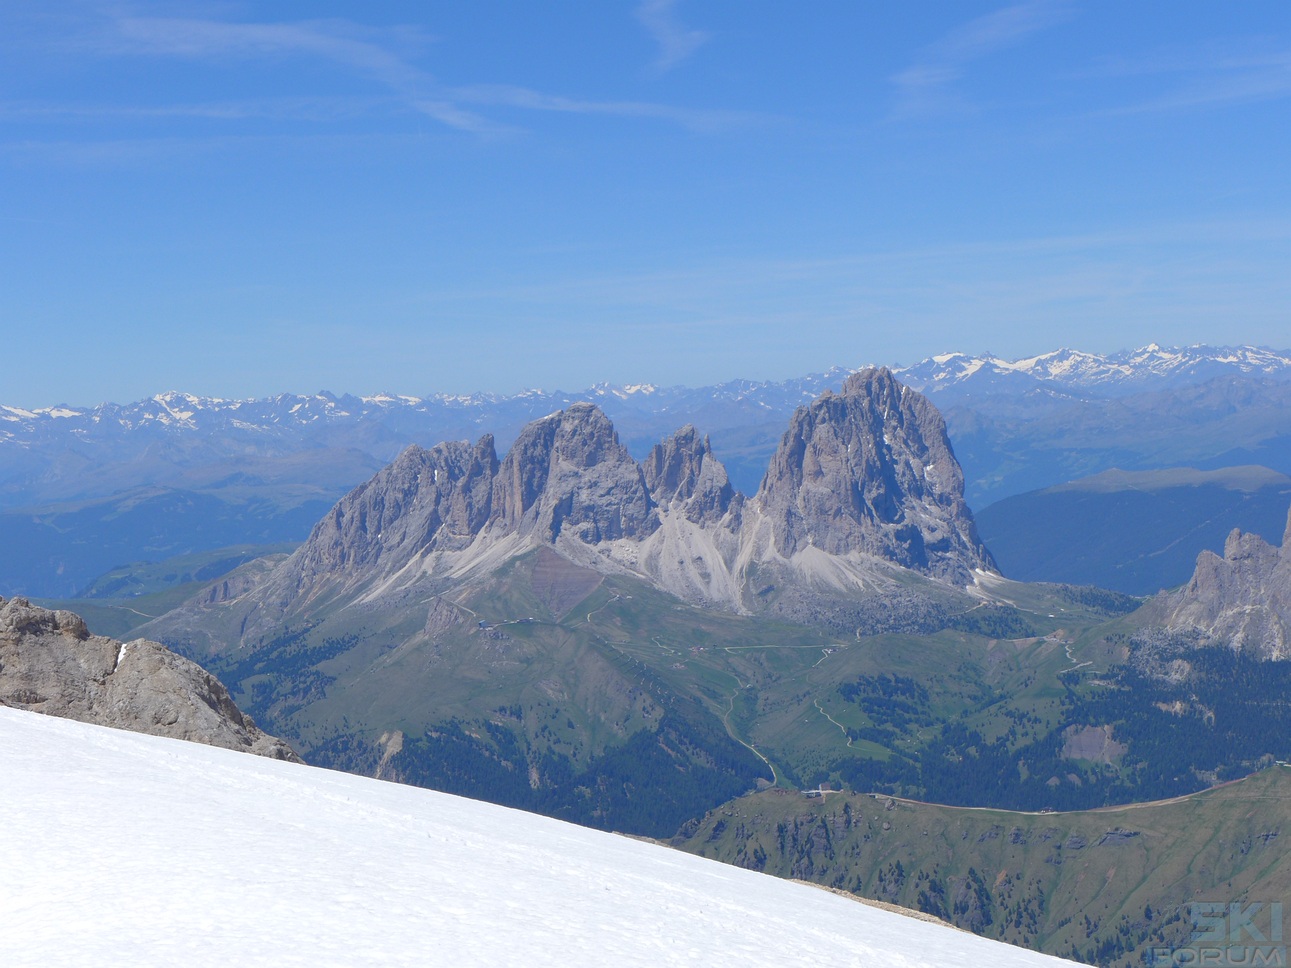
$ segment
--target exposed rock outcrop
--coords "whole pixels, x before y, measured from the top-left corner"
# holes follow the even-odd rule
[[[1197,630],[1213,641],[1269,659],[1291,659],[1291,513],[1281,548],[1274,547],[1257,535],[1234,530],[1226,540],[1223,557],[1206,550],[1199,555],[1193,578],[1177,592],[1160,596],[1153,605],[1161,613],[1160,624],[1175,630]]]
[[[524,429],[502,463],[493,487],[494,521],[501,531],[535,536],[545,542],[554,542],[563,535],[586,544],[621,539],[643,539],[658,527],[658,520],[640,467],[620,442],[611,422],[600,409],[589,403],[577,403],[565,410],[530,424]]]
[[[971,582],[973,569],[997,570],[981,541],[963,496],[963,473],[953,454],[941,415],[925,397],[899,383],[885,367],[854,373],[838,394],[828,393],[794,415],[759,490],[758,501],[772,525],[777,550],[787,558],[812,546],[834,556],[860,552],[961,585]]]
[[[444,442],[428,450],[413,445],[371,480],[352,491],[318,523],[298,553],[295,564],[301,581],[350,569],[387,570],[390,566],[401,567],[413,553],[434,548],[458,549],[467,546],[490,518],[498,462],[491,435],[485,435],[474,447],[464,442]]]
[[[721,520],[735,503],[743,504],[743,495],[738,495],[730,483],[725,467],[714,457],[708,437],[701,437],[693,425],[687,425],[652,448],[643,465],[644,480],[654,501],[660,506],[675,507],[689,520],[697,524],[711,525]]]
[[[18,597],[0,601],[0,704],[85,722],[185,740],[299,762],[299,758],[285,742],[262,732],[236,707],[224,686],[199,666],[156,643],[141,639],[126,643],[90,634],[83,620],[71,611],[48,611]]]

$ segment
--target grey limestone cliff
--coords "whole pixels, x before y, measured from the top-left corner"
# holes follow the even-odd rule
[[[732,488],[725,467],[714,457],[708,437],[702,437],[693,425],[686,425],[654,447],[643,464],[644,479],[654,501],[661,506],[676,505],[688,520],[698,524],[713,524],[721,520],[733,506],[742,504],[744,498]]]
[[[1235,530],[1227,537],[1222,557],[1206,550],[1200,553],[1192,579],[1177,592],[1162,595],[1151,605],[1160,615],[1160,624],[1173,629],[1196,629],[1215,642],[1268,659],[1291,658],[1291,513],[1281,548],[1271,545],[1259,536]]]
[[[90,723],[197,742],[296,762],[300,760],[285,742],[262,732],[233,702],[223,684],[200,667],[159,644],[142,639],[127,643],[90,634],[83,620],[73,612],[45,610],[19,597],[0,601],[0,704]]]
[[[444,442],[428,450],[414,445],[408,448],[390,465],[346,496],[317,524],[293,563],[301,584],[322,576],[350,570],[383,571],[403,566],[416,553],[436,548],[457,550],[469,544],[489,519],[498,464],[492,437],[486,434],[474,447],[464,442]]]
[[[959,585],[971,582],[973,569],[997,570],[990,555],[979,539],[964,497],[963,473],[953,454],[941,415],[928,399],[898,382],[885,367],[853,373],[838,394],[828,393],[795,413],[758,492],[758,502],[773,526],[776,549],[787,558],[812,546],[834,556],[858,551]]]
[[[546,542],[553,542],[563,535],[587,544],[624,538],[642,540],[659,526],[641,469],[621,443],[610,421],[600,409],[589,403],[576,403],[567,409],[526,426],[502,463],[493,487],[494,516],[501,531],[535,536]]]

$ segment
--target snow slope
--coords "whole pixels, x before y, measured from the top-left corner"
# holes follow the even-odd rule
[[[0,859],[0,965],[209,965],[611,965],[857,965],[1019,968],[1065,962],[863,905],[832,894],[648,844],[470,800],[183,742],[128,733],[0,707]]]

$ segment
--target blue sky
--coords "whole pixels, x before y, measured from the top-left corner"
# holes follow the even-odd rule
[[[907,363],[948,349],[1022,356],[1062,346],[1106,352],[1150,342],[1291,344],[1291,5],[1284,3],[924,3],[661,0],[439,3],[8,0],[0,9],[0,332],[6,357],[0,402],[30,406],[136,399],[169,388],[231,397],[314,391],[418,393],[584,387],[596,381],[704,384],[738,377],[784,378],[840,364]]]

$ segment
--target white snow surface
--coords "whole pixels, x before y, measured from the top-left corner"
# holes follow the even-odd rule
[[[449,795],[212,748],[0,708],[0,858],[1,964],[8,966],[270,965],[715,966],[728,965],[989,966],[999,968],[1070,963],[857,903],[824,891],[691,856],[659,846]]]

